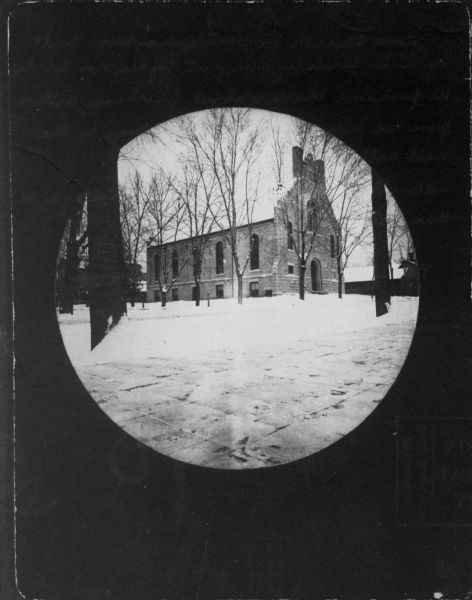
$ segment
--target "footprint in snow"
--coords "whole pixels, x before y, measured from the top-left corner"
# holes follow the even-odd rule
[[[233,458],[241,462],[247,462],[247,459],[243,457],[236,455],[231,455],[231,458]]]
[[[217,453],[228,451],[230,449],[226,446],[222,445],[223,446],[219,446],[215,451]]]

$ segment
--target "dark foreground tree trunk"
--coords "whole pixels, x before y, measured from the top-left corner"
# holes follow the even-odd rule
[[[166,307],[167,293],[168,292],[161,292],[161,304],[162,308]]]
[[[300,262],[299,275],[299,298],[302,300],[306,299],[305,298],[305,280],[306,264],[302,261]]]
[[[195,277],[195,304],[197,307],[200,306],[200,300],[201,296],[200,287],[200,282],[199,277]]]
[[[381,316],[387,313],[390,300],[389,269],[389,260],[387,230],[387,211],[386,192],[383,182],[376,173],[372,169],[372,217],[373,233],[374,255],[374,291],[377,317]]]
[[[337,266],[338,286],[338,298],[342,300],[343,294],[343,271],[341,268],[341,259],[339,255],[337,258]]]
[[[238,273],[237,276],[238,296],[238,304],[242,304],[243,302],[243,278],[242,274]]]
[[[91,333],[91,345],[92,349],[101,342],[110,327],[116,325],[126,310],[125,284],[126,275],[121,236],[117,174],[117,162],[115,156],[108,156],[106,161],[95,175],[88,188],[88,221],[89,243],[89,290]]]

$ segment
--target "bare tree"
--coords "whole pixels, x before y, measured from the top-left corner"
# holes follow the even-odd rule
[[[337,230],[335,251],[337,264],[338,288],[338,297],[343,298],[343,288],[344,272],[350,258],[355,250],[364,244],[367,240],[371,238],[372,230],[372,225],[370,211],[367,211],[363,205],[358,206],[356,202],[351,203],[347,202],[337,218],[338,227]]]
[[[414,253],[414,247],[410,232],[403,215],[400,209],[388,190],[386,190],[387,204],[387,225],[388,247],[390,276],[392,280],[394,277],[393,266],[394,262],[400,264]]]
[[[238,304],[243,302],[243,276],[250,261],[255,239],[252,226],[254,206],[256,201],[259,178],[254,171],[261,144],[263,124],[254,124],[251,110],[246,108],[211,109],[201,123],[197,125],[193,119],[182,119],[179,124],[179,140],[193,153],[194,161],[204,182],[211,181],[214,186],[213,200],[209,205],[211,214],[217,227],[221,230],[229,246],[237,278],[238,292]],[[240,225],[247,225],[244,234]]]
[[[299,277],[299,298],[304,301],[305,295],[305,276],[308,257],[313,250],[319,234],[327,227],[334,228],[335,224],[331,207],[326,197],[322,174],[323,166],[321,161],[313,161],[311,153],[303,162],[301,148],[298,146],[293,148],[294,162],[294,184],[285,196],[279,200],[278,207],[287,230],[291,248],[295,251],[298,259]]]
[[[291,140],[298,150],[294,149],[293,161],[298,165],[293,172],[294,184],[292,188],[292,197],[288,203],[280,203],[286,227],[292,228],[291,235],[293,247],[298,257],[300,291],[300,298],[304,299],[306,265],[308,257],[317,244],[325,244],[329,236],[318,235],[327,230],[335,231],[335,243],[329,250],[336,257],[338,277],[338,296],[342,298],[343,274],[348,261],[355,249],[365,242],[370,233],[370,207],[365,198],[366,187],[369,180],[369,167],[355,152],[329,133],[303,120],[293,119]],[[280,141],[280,132],[273,130],[273,146],[276,168],[279,172],[282,159],[283,146]],[[295,211],[295,229],[292,225]],[[311,174],[315,169],[314,180]]]
[[[60,313],[68,313],[73,314],[73,307],[80,265],[86,259],[87,240],[88,236],[86,208],[86,194],[82,194],[73,204],[70,208],[70,215],[62,241],[58,259],[57,280],[57,286],[59,309]]]
[[[184,222],[191,246],[192,271],[195,285],[195,300],[196,306],[200,306],[200,285],[202,273],[202,261],[210,233],[214,230],[215,216],[218,207],[214,206],[215,178],[211,173],[206,177],[203,166],[200,162],[198,153],[191,153],[184,161],[182,177],[177,182],[171,182],[172,186],[183,205],[185,213]]]
[[[342,299],[343,289],[344,271],[352,255],[356,249],[363,245],[366,241],[371,239],[372,231],[371,211],[370,204],[367,204],[366,197],[362,192],[366,191],[363,186],[353,189],[348,186],[345,186],[334,207],[337,225],[335,252],[337,265],[338,287],[338,297]]]
[[[143,152],[148,144],[157,144],[161,143],[161,136],[165,129],[163,125],[154,127],[146,131],[132,140],[120,149],[118,160],[129,165],[130,169],[139,169],[146,165],[149,169],[153,167],[153,161],[152,157],[145,158],[145,152]]]
[[[147,241],[149,237],[149,227],[147,223],[149,200],[143,179],[139,171],[135,170],[127,186],[119,186],[120,216],[122,235],[123,251],[127,274],[128,292],[131,302],[131,306],[134,306],[139,287],[140,280],[142,275],[140,261],[146,248]]]
[[[284,141],[281,131],[279,123],[272,120],[270,124],[272,149],[273,153],[273,159],[272,170],[276,180],[276,185],[279,186],[283,184],[284,176],[284,161],[287,145],[286,141]]]
[[[148,243],[154,243],[156,247],[154,258],[154,266],[155,276],[159,286],[162,306],[166,307],[167,295],[171,290],[173,285],[179,278],[181,273],[188,261],[188,256],[177,256],[177,240],[183,234],[186,214],[185,205],[175,190],[175,184],[171,183],[174,177],[166,174],[162,168],[154,172],[147,190],[148,202],[148,213],[150,232]]]

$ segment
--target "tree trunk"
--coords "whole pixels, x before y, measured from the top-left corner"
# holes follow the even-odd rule
[[[73,244],[69,243],[67,247],[67,251],[64,275],[64,280],[62,294],[59,311],[62,314],[73,314],[73,306],[75,287],[78,265],[78,261],[74,257],[74,251]]]
[[[89,245],[89,290],[91,333],[91,345],[92,349],[100,343],[105,336],[110,326],[117,324],[122,316],[126,313],[126,295],[125,291],[126,273],[123,252],[120,222],[117,170],[117,158],[114,153],[110,153],[102,164],[89,186],[88,191],[88,223]]]
[[[243,278],[242,274],[238,272],[237,276],[238,294],[238,304],[242,304],[243,302]]]
[[[81,194],[81,197],[73,203],[70,219],[70,225],[67,244],[63,285],[63,291],[59,309],[62,314],[68,313],[73,315],[73,303],[74,299],[76,282],[78,273],[79,261],[78,253],[80,249],[80,245],[77,241],[77,237],[79,233],[85,200],[85,196]]]
[[[163,309],[166,305],[166,302],[167,292],[161,292],[161,305]]]
[[[373,233],[374,255],[374,291],[377,317],[387,314],[390,301],[389,270],[389,260],[387,230],[387,205],[385,188],[383,182],[372,168],[372,217]]]
[[[201,295],[200,282],[201,278],[202,268],[201,254],[200,247],[194,246],[192,253],[193,257],[193,273],[195,285],[195,303],[196,307],[200,306]]]
[[[337,258],[337,265],[338,285],[338,298],[342,300],[343,294],[343,272],[341,268],[341,259],[339,255]]]
[[[73,314],[73,291],[70,286],[65,283],[62,293],[60,302],[59,311],[60,314]]]
[[[299,296],[300,300],[304,300],[305,298],[305,279],[306,265],[304,261],[300,261],[299,274]]]
[[[74,271],[71,245],[70,241],[67,246],[66,260],[65,262],[64,277],[61,297],[59,311],[62,314],[73,314],[74,284]]]

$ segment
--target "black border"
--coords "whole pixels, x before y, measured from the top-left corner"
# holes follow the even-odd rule
[[[384,597],[401,593],[431,595],[433,582],[451,594],[465,595],[470,541],[468,530],[447,525],[399,528],[395,515],[395,418],[470,418],[470,242],[468,106],[468,18],[464,6],[426,3],[361,8],[312,3],[199,5],[191,4],[108,5],[87,3],[20,5],[13,10],[11,35],[13,198],[16,246],[16,354],[17,564],[20,588],[28,598],[293,597]],[[184,110],[208,106],[208,98],[241,98],[240,88],[257,107],[286,111],[296,103],[299,116],[310,116],[314,103],[322,116],[317,122],[336,133],[373,164],[386,181],[409,221],[422,267],[420,313],[412,349],[402,373],[378,409],[350,435],[318,455],[286,466],[249,473],[223,473],[177,463],[135,444],[100,413],[81,386],[64,353],[52,307],[51,266],[64,218],[59,201],[93,179],[96,162],[111,156],[113,143],[123,143],[153,118],[141,105],[140,125],[117,107],[103,108],[100,103],[121,92],[99,77],[84,92],[74,75],[84,64],[102,76],[105,57],[122,65],[130,47],[114,53],[97,52],[95,42],[120,32],[145,39],[147,21],[183,53],[171,64],[162,63],[168,101],[151,107],[165,119]],[[235,69],[242,59],[236,53],[218,57],[207,68],[222,67],[205,92],[192,72],[192,54],[184,51],[193,44],[197,55],[212,42],[221,53],[236,34],[236,49],[253,58],[259,70]],[[71,69],[51,68],[47,78],[32,60],[31,43]],[[414,52],[405,51],[413,67],[403,69],[396,60],[399,39],[421,40]],[[323,70],[319,57],[329,59],[335,48],[352,66]],[[344,91],[358,120],[329,105]],[[67,121],[67,102],[86,102],[80,121]],[[295,31],[299,34],[301,61],[285,63]],[[262,68],[256,39],[272,42],[273,52]],[[327,42],[313,56],[314,72],[303,54],[315,38]],[[2,584],[11,598],[15,566],[10,560],[8,573],[2,572]],[[364,44],[346,51],[345,37],[365,39]],[[368,47],[371,36],[388,41],[385,49]],[[381,52],[393,67],[376,72]],[[55,138],[53,117],[58,116],[65,133]],[[5,247],[9,239],[8,203],[4,215]],[[3,247],[7,262],[1,282],[9,280],[9,251]],[[4,346],[8,379],[11,334]],[[444,125],[422,133],[416,128],[432,122]],[[88,95],[93,88],[98,104],[95,114]],[[284,68],[277,96],[272,83]],[[13,537],[11,521],[7,522],[9,554]],[[59,85],[62,102],[49,103]],[[9,326],[10,304],[6,293],[5,321]],[[391,92],[392,80],[402,91],[397,98]],[[116,127],[117,139],[110,140],[110,122]],[[149,58],[144,52],[139,59],[150,69]],[[352,100],[367,89],[358,105]],[[31,109],[38,99],[39,116]],[[314,73],[322,84],[312,86]],[[3,414],[10,415],[9,398]],[[12,457],[12,444],[3,447]]]

